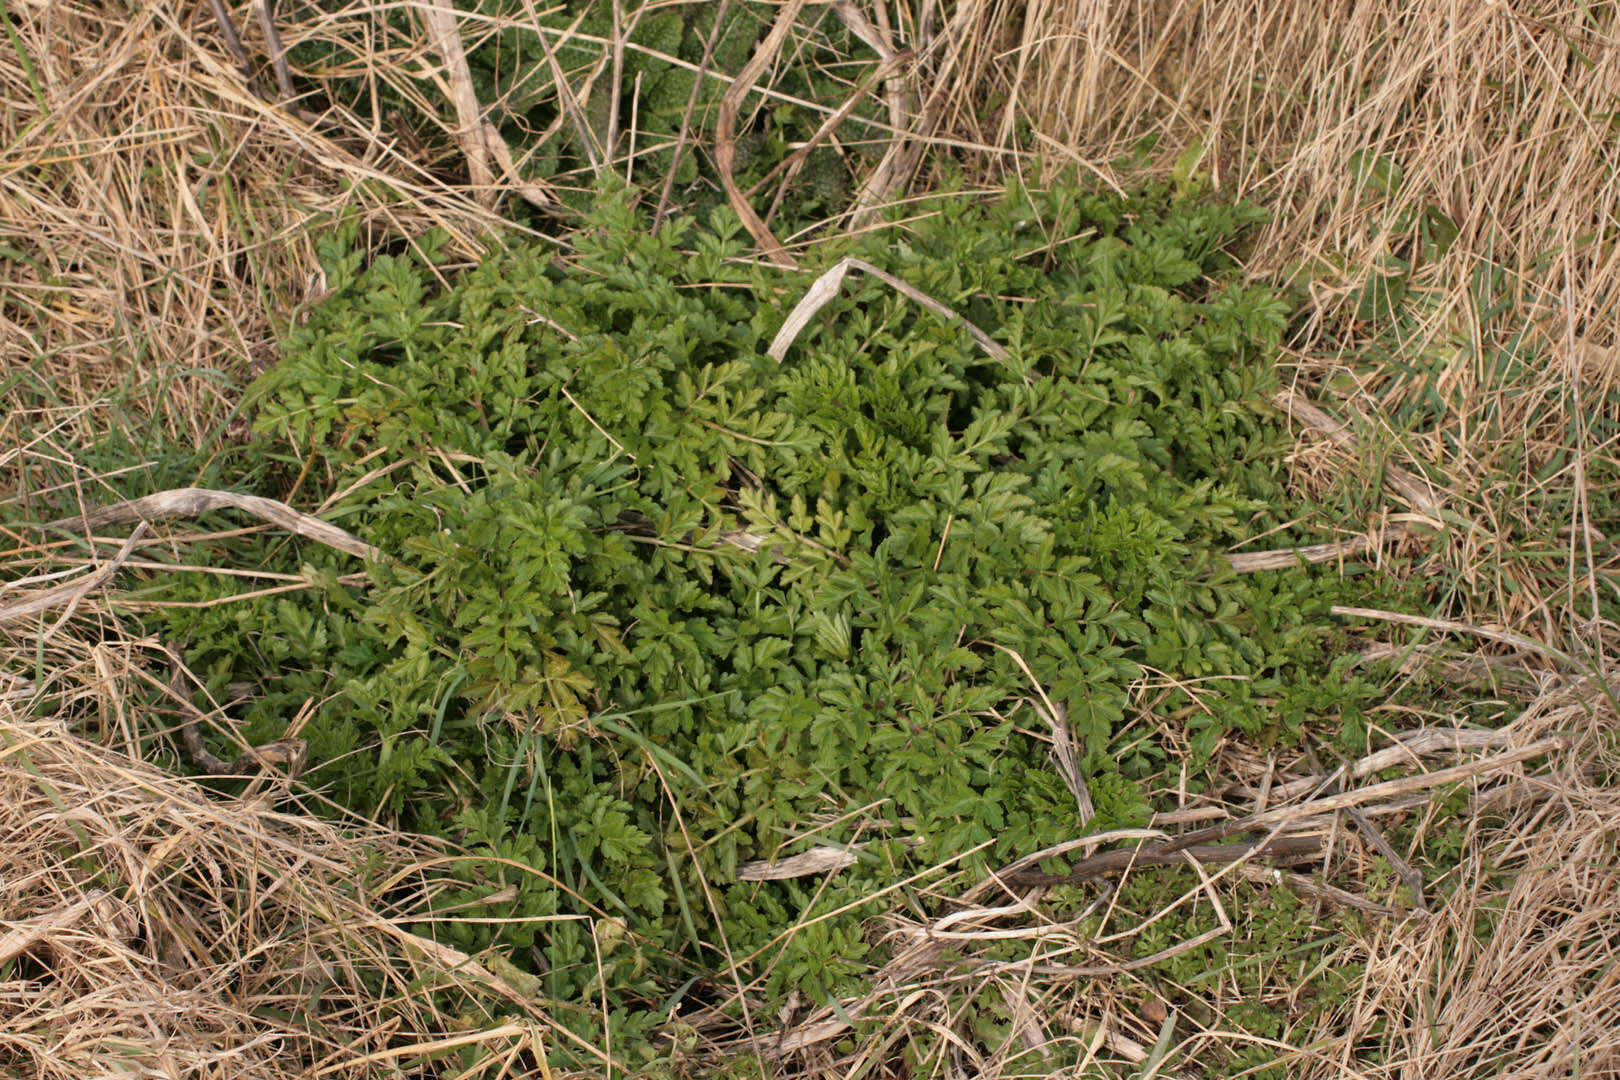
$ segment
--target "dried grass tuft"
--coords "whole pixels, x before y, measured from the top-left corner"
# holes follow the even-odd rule
[[[465,986],[487,1001],[501,991],[423,950],[409,928],[445,883],[432,866],[439,850],[381,830],[329,822],[274,807],[271,797],[230,800],[73,735],[57,720],[24,720],[12,703],[0,701],[0,910],[0,1072],[59,1080],[112,1075],[227,1077],[370,1076],[384,1058],[410,1070],[427,1060],[423,1044],[450,1036],[483,1046],[488,1058],[475,1076],[502,1063],[530,1063],[546,1038],[544,1017],[510,993],[504,1016],[438,1013],[431,990]]]
[[[174,656],[106,595],[153,573],[180,572],[162,556],[211,535],[164,525],[151,537],[143,519],[126,538],[58,539],[56,534],[6,529],[0,553],[0,1074],[65,1080],[99,1076],[306,1078],[387,1075],[491,1075],[533,1068],[559,1031],[521,975],[499,975],[499,958],[471,957],[418,935],[444,921],[445,891],[458,889],[449,846],[337,815],[316,796],[281,778],[292,762],[255,751],[231,765],[204,759],[195,723],[231,725],[223,716],[178,710],[168,683]],[[82,463],[19,437],[19,450],[0,459],[0,492],[25,512],[57,500],[28,486],[27,478],[76,472],[91,490],[102,477]],[[145,518],[235,504],[285,526],[348,543],[348,535],[269,500],[190,490],[137,500]],[[197,768],[255,774],[222,792],[173,774]],[[277,581],[272,590],[303,589],[308,583],[231,566],[202,571]],[[95,519],[81,504],[78,522],[117,523],[126,503]]]
[[[312,101],[277,104],[256,97],[230,60],[231,50],[206,4],[9,0],[8,41],[0,50],[0,350],[16,365],[0,399],[68,406],[114,397],[144,439],[161,432],[180,445],[200,448],[235,405],[233,386],[276,359],[275,329],[322,292],[313,225],[353,217],[371,246],[443,225],[468,253],[496,219],[455,183],[455,173],[410,161],[396,139]],[[64,443],[87,445],[105,434],[111,411],[96,406],[61,418]],[[232,10],[237,26],[248,26],[247,4]]]
[[[1460,228],[1445,279],[1463,281],[1482,263],[1514,272],[1527,300],[1548,307],[1570,301],[1591,322],[1576,329],[1612,345],[1615,329],[1600,317],[1602,298],[1620,293],[1620,270],[1611,231],[1620,202],[1620,148],[1612,134],[1613,101],[1620,92],[1620,24],[1611,5],[1456,4],[1446,0],[1305,3],[1258,0],[1157,0],[1114,5],[1082,0],[963,5],[938,38],[931,63],[954,72],[939,122],[958,139],[1044,156],[1054,164],[1081,162],[1104,173],[1152,139],[1146,162],[1167,174],[1178,160],[1233,195],[1256,199],[1276,212],[1270,232],[1256,247],[1255,270],[1271,274],[1331,251],[1368,270],[1390,253],[1408,253],[1429,207],[1444,213]],[[1398,185],[1382,183],[1383,173],[1353,168],[1355,159],[1393,161],[1400,170]],[[1005,152],[991,160],[1016,170],[1018,158]]]
[[[1620,881],[1620,790],[1616,786],[1616,715],[1611,698],[1591,683],[1556,687],[1542,696],[1515,726],[1582,731],[1582,741],[1553,774],[1536,778],[1473,822],[1454,890],[1427,924],[1371,924],[1357,951],[1366,968],[1358,996],[1321,1022],[1314,1056],[1289,1063],[1304,1077],[1342,1077],[1350,1065],[1369,1077],[1509,1077],[1515,1080],[1620,1076]]]

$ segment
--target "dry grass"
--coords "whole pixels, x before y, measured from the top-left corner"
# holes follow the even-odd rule
[[[458,1038],[485,1058],[469,1075],[492,1075],[502,1067],[529,1067],[551,1037],[543,1017],[518,994],[455,964],[409,929],[446,884],[437,850],[378,829],[319,821],[269,796],[227,800],[122,752],[76,738],[59,719],[24,720],[26,700],[0,704],[0,1013],[0,1074],[71,1080],[99,1076],[204,1077],[373,1076],[383,1060],[415,1072],[434,1057],[434,1039]],[[96,646],[89,665],[105,674],[92,691],[125,726],[145,722],[119,706],[133,649]],[[501,1014],[438,1014],[430,989],[459,986],[485,1002],[505,996]]]
[[[1459,226],[1458,242],[1440,277],[1465,282],[1480,262],[1512,271],[1525,300],[1544,310],[1576,309],[1576,335],[1614,343],[1614,327],[1603,317],[1602,300],[1620,291],[1620,257],[1611,232],[1620,203],[1620,151],[1611,126],[1620,80],[1619,24],[1612,4],[1453,3],[1448,0],[1324,4],[1169,0],[1113,5],[1085,0],[969,4],[940,37],[938,64],[955,72],[939,116],[955,135],[1010,150],[1042,152],[1056,164],[1082,159],[1104,172],[1148,135],[1157,141],[1149,159],[1164,169],[1190,147],[1217,188],[1275,209],[1275,224],[1257,249],[1256,271],[1269,273],[1302,265],[1312,256],[1335,252],[1364,267],[1409,249],[1423,211],[1435,207]],[[1394,193],[1359,184],[1350,163],[1357,153],[1395,162],[1404,178]]]
[[[456,912],[443,895],[460,888],[448,846],[344,817],[269,768],[239,770],[206,761],[176,729],[196,721],[232,730],[222,714],[185,707],[170,679],[177,657],[107,602],[108,570],[165,565],[141,559],[197,538],[180,527],[147,538],[143,521],[113,559],[87,558],[61,543],[11,535],[0,560],[0,816],[0,1075],[65,1080],[114,1075],[189,1078],[367,1077],[379,1074],[492,1076],[534,1070],[560,1032],[521,974],[498,972],[419,933],[477,913]],[[256,773],[234,797],[174,774],[195,767]],[[12,492],[29,468],[26,454],[10,454],[1,473]]]
[[[409,931],[448,882],[440,848],[370,826],[313,819],[270,789],[233,801],[167,774],[177,769],[146,673],[163,670],[164,654],[90,593],[0,627],[0,1075],[76,1079],[98,1076],[206,1077],[373,1076],[384,1070],[451,1075],[479,1056],[473,1075],[530,1069],[551,1038],[544,1016],[511,987]],[[67,503],[102,503],[103,440],[197,451],[218,438],[244,379],[276,358],[275,331],[321,291],[311,226],[352,217],[371,247],[441,225],[470,254],[496,217],[468,192],[345,116],[267,104],[244,87],[205,5],[10,0],[0,78],[0,490],[12,504],[62,488]],[[35,574],[46,587],[96,560],[89,552],[43,548],[10,535],[3,560],[7,601]],[[429,988],[467,989],[464,1015],[437,1013]]]
[[[472,252],[493,217],[460,188],[410,160],[392,139],[331,111],[318,115],[265,102],[245,88],[205,4],[104,4],[81,0],[9,0],[8,40],[0,54],[0,352],[9,357],[0,402],[60,405],[58,446],[88,445],[106,430],[109,412],[101,407],[76,413],[77,405],[116,399],[123,410],[173,442],[200,448],[235,405],[235,385],[276,358],[275,328],[321,292],[312,225],[355,217],[372,246],[440,224]]]
[[[1411,466],[1443,496],[1447,516],[1420,515],[1428,541],[1394,554],[1388,570],[1438,582],[1435,615],[1521,630],[1577,652],[1596,669],[1620,652],[1614,626],[1595,620],[1594,596],[1618,567],[1609,525],[1590,518],[1598,476],[1612,495],[1619,468],[1620,372],[1612,298],[1620,293],[1620,145],[1613,128],[1620,87],[1620,17],[1614,4],[1408,3],[1310,4],[1185,0],[1124,4],[1047,0],[1041,3],[964,5],[936,41],[932,63],[959,76],[941,85],[936,122],[955,136],[1112,176],[1189,166],[1223,192],[1257,201],[1273,211],[1273,224],[1253,246],[1252,272],[1309,284],[1313,314],[1290,360],[1299,377],[1359,430],[1371,454],[1357,459],[1312,438],[1303,439],[1297,473],[1305,493],[1343,504],[1344,516],[1326,525],[1354,530],[1389,525],[1374,491],[1384,461]],[[1411,303],[1402,318],[1361,321],[1360,286],[1394,257],[1411,264]],[[1423,244],[1426,215],[1436,212],[1456,226],[1456,239],[1443,254]],[[1398,185],[1356,171],[1357,155],[1398,168]],[[980,156],[990,171],[1028,171],[1021,158]],[[1156,149],[1132,162],[1121,160],[1150,136]],[[1398,515],[1419,509],[1398,501],[1388,510]]]
[[[1324,1078],[1351,1075],[1410,1078],[1495,1076],[1524,1078],[1620,1076],[1620,852],[1620,791],[1616,787],[1615,729],[1620,720],[1611,700],[1589,683],[1560,686],[1537,699],[1514,726],[1581,732],[1575,753],[1471,823],[1467,857],[1456,871],[1457,887],[1429,923],[1376,925],[1353,950],[1367,966],[1358,995],[1320,1025],[1311,1055],[1289,1063],[1298,1075]]]

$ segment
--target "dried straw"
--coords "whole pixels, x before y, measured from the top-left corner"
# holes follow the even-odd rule
[[[69,734],[59,722],[22,719],[13,707],[0,702],[0,900],[0,1072],[58,1080],[114,1075],[282,1078],[297,1075],[369,1077],[378,1055],[410,1064],[422,1062],[421,1042],[453,1036],[487,1050],[485,1072],[504,1059],[530,1062],[550,1038],[547,1019],[510,990],[414,945],[410,922],[428,917],[432,898],[449,883],[431,867],[439,850],[353,821],[344,827],[259,800],[233,801]],[[438,1012],[433,987],[470,1001],[504,999],[508,1022]]]

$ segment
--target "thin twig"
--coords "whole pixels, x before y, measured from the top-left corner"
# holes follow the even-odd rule
[[[604,153],[610,162],[613,158],[618,139],[624,62],[624,40],[629,30],[624,25],[623,0],[611,0],[612,18],[612,71],[609,106]]]
[[[860,185],[848,223],[849,230],[858,230],[872,221],[880,208],[908,183],[921,159],[926,143],[913,137],[916,127],[914,113],[915,96],[898,72],[913,58],[910,50],[896,50],[886,26],[875,25],[851,0],[832,0],[833,11],[849,30],[875,52],[886,70],[885,93],[890,125],[895,133],[879,163]],[[878,15],[883,18],[883,8],[878,6]]]
[[[1321,853],[1323,842],[1319,836],[1303,837],[1277,837],[1265,842],[1230,844],[1203,844],[1173,849],[1167,844],[1145,844],[1136,848],[1105,852],[1077,862],[1064,873],[1043,873],[1028,871],[1002,876],[1003,880],[1014,887],[1036,887],[1082,883],[1103,876],[1148,866],[1179,866],[1187,862],[1189,856],[1201,863],[1224,864],[1251,857],[1262,858],[1278,863],[1309,861]]]
[[[232,20],[224,5],[223,0],[209,0],[210,7],[219,26],[227,47],[237,60],[248,87],[257,96],[263,96],[254,77],[254,69]]]
[[[848,118],[870,90],[873,84],[909,60],[912,54],[906,52],[883,60],[868,73],[856,89],[833,114],[827,117],[807,141],[775,166],[745,194],[744,198],[750,199],[780,174],[782,179],[769,211],[764,215],[767,226],[774,217],[786,192],[803,167],[812,151],[830,136]]]
[[[1399,909],[1369,900],[1360,895],[1300,873],[1289,872],[1255,865],[1245,865],[1236,872],[1248,881],[1257,884],[1281,883],[1298,896],[1385,917],[1396,918],[1403,914]]]
[[[1426,914],[1429,910],[1424,894],[1424,884],[1422,874],[1408,863],[1392,846],[1382,832],[1372,822],[1366,813],[1358,807],[1347,807],[1344,812],[1361,833],[1386,860],[1403,880],[1412,894],[1413,904],[1418,910]]]
[[[1395,735],[1395,745],[1376,751],[1356,760],[1348,768],[1348,777],[1358,779],[1393,767],[1419,765],[1423,756],[1444,752],[1457,753],[1475,750],[1496,750],[1513,746],[1514,732],[1503,730],[1425,728]],[[1311,775],[1290,780],[1272,787],[1270,796],[1273,801],[1285,802],[1320,788],[1327,779],[1326,775]],[[1225,789],[1227,794],[1251,798],[1257,789],[1240,785]]]
[[[167,687],[169,697],[188,715],[179,727],[182,740],[193,763],[211,775],[222,777],[251,775],[268,769],[281,769],[288,778],[296,777],[302,772],[308,757],[307,743],[302,738],[282,738],[260,746],[242,745],[241,753],[234,762],[228,762],[208,750],[198,729],[201,722],[211,719],[209,715],[196,707],[184,691],[185,670],[176,662]]]
[[[1283,826],[1303,818],[1421,790],[1427,790],[1495,771],[1565,747],[1569,741],[1561,736],[1549,736],[1485,759],[1427,773],[1397,779],[1270,810],[1186,834],[1166,843],[1167,852],[1247,832]]]
[[[656,232],[667,210],[683,153],[689,140],[692,115],[708,73],[710,63],[730,6],[730,0],[721,0],[714,14],[714,23],[704,44],[704,48],[683,114],[671,160],[651,224],[652,231]]]
[[[272,65],[283,100],[292,98],[295,92],[283,45],[275,23],[274,0],[257,0],[254,6],[269,50]]]
[[[1426,915],[1429,910],[1423,894],[1424,885],[1422,875],[1400,855],[1362,809],[1353,806],[1345,808],[1343,812],[1379,854],[1383,856],[1405,883],[1412,894],[1414,905]],[[1323,767],[1320,760],[1308,742],[1306,748],[1310,761],[1319,768]],[[1337,790],[1348,770],[1340,768],[1335,775],[1341,777],[1332,784],[1332,790]]]
[[[1523,635],[1507,631],[1499,631],[1463,623],[1376,609],[1334,605],[1329,613],[1340,616],[1388,622],[1457,634],[1474,636],[1538,653],[1555,659],[1575,670],[1580,667],[1571,656],[1554,647]]]

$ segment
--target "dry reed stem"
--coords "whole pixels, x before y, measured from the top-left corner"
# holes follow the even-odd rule
[[[489,149],[485,141],[483,110],[477,98],[464,48],[457,25],[454,5],[445,0],[429,0],[418,12],[428,28],[444,64],[449,93],[457,114],[456,138],[466,158],[471,182],[481,205],[492,209],[495,204],[494,174],[489,163]]]
[[[1514,746],[1515,734],[1511,728],[1484,730],[1425,728],[1396,735],[1395,745],[1371,753],[1349,764],[1345,771],[1348,779],[1359,779],[1393,767],[1421,767],[1423,757],[1443,753],[1457,753],[1482,749],[1502,749]],[[1289,801],[1319,788],[1328,781],[1327,775],[1314,774],[1279,780],[1268,792],[1272,801]],[[1229,789],[1228,793],[1240,797],[1256,798],[1260,792],[1254,787],[1238,785]]]
[[[888,140],[882,159],[861,182],[847,218],[847,229],[857,231],[873,224],[881,210],[911,182],[926,146],[919,140],[906,137],[916,123],[917,96],[913,87],[916,70],[911,64],[913,51],[897,49],[887,26],[886,7],[882,2],[872,6],[879,22],[868,18],[852,0],[833,0],[832,6],[841,21],[879,57],[879,68],[885,75],[885,99],[891,127],[897,134]],[[904,78],[899,70],[903,65],[906,69]]]
[[[1373,541],[1364,535],[1345,540],[1320,544],[1258,552],[1240,553],[1225,553],[1221,556],[1235,572],[1246,573],[1295,568],[1303,563],[1312,564],[1340,561],[1355,558],[1373,549]]]
[[[998,876],[1009,885],[1028,887],[1081,882],[1122,868],[1137,865],[1174,865],[1180,852],[1203,848],[1228,836],[1271,830],[1267,840],[1250,846],[1241,854],[1264,855],[1283,828],[1330,819],[1333,813],[1444,786],[1488,774],[1565,748],[1568,740],[1556,735],[1539,738],[1480,760],[1345,791],[1336,791],[1297,803],[1260,810],[1246,817],[1225,822],[1130,851],[1114,851],[1080,860],[1065,873],[1049,874],[1007,870]],[[1323,781],[1328,785],[1351,769],[1346,768]],[[1220,849],[1212,858],[1222,858],[1233,853]]]
[[[1183,835],[1163,845],[1166,854],[1205,841],[1211,841],[1242,832],[1279,828],[1300,819],[1426,790],[1509,768],[1522,762],[1567,748],[1568,739],[1551,734],[1484,759],[1312,799],[1302,803],[1261,811],[1242,819],[1223,823]]]
[[[742,101],[771,64],[794,29],[796,19],[806,0],[788,0],[778,12],[769,32],[756,48],[752,57],[732,81],[722,97],[716,124],[715,145],[715,161],[730,204],[754,238],[766,260],[790,267],[797,265],[752,206],[737,184],[734,175],[736,150],[735,141],[736,120]]]
[[[1322,854],[1323,842],[1319,836],[1291,837],[1280,836],[1252,844],[1196,844],[1172,851],[1162,851],[1155,845],[1109,851],[1078,861],[1064,874],[1024,873],[1000,876],[1007,884],[1017,887],[1040,887],[1061,884],[1080,884],[1099,877],[1141,867],[1183,865],[1190,858],[1204,865],[1216,865],[1251,858],[1273,864],[1314,860]]]
[[[823,120],[811,137],[785,157],[742,196],[749,201],[761,189],[780,178],[775,198],[764,219],[767,226],[812,152],[826,141],[854,112],[878,80],[886,76],[906,62],[907,55],[895,55],[884,60],[864,75],[860,84],[833,113]]]

